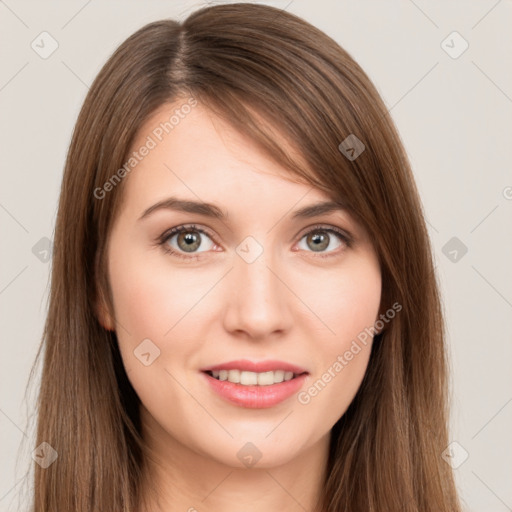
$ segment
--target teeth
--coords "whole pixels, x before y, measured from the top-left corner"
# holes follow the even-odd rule
[[[241,379],[241,373],[240,371],[235,369],[235,370],[226,371],[227,377],[226,375],[226,380],[228,380],[231,382],[236,383],[240,383]]]
[[[279,383],[283,381],[284,379],[285,373],[283,370],[279,370],[272,373],[274,373],[274,381],[275,383]],[[293,378],[293,373],[292,376]]]
[[[266,372],[257,374],[257,384],[261,386],[265,386],[274,384],[274,373],[273,371],[270,371]]]
[[[259,373],[235,369],[233,370],[228,370],[212,371],[211,373],[214,378],[223,381],[228,381],[234,383],[238,383],[242,385],[253,385],[266,386],[291,380],[294,376],[293,372],[281,370],[264,372]]]
[[[258,384],[258,374],[253,372],[246,371],[242,371],[240,374],[240,384],[245,385],[254,385]]]

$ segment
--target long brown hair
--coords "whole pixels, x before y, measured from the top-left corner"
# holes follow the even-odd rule
[[[161,104],[190,96],[230,122],[282,166],[345,205],[370,233],[380,262],[383,279],[381,311],[398,302],[403,309],[374,340],[367,372],[354,401],[333,428],[320,511],[455,512],[460,510],[451,468],[440,456],[448,443],[448,383],[442,311],[425,221],[409,163],[392,120],[374,85],[353,58],[327,35],[296,16],[269,6],[243,3],[208,7],[192,13],[185,21],[162,20],[148,24],[129,37],[107,61],[89,90],[75,127],[66,162],[55,231],[49,310],[38,358],[44,357],[38,405],[37,445],[45,441],[59,453],[57,461],[45,469],[35,465],[33,512],[133,512],[139,504],[145,464],[145,445],[140,433],[139,400],[125,373],[114,332],[104,329],[98,320],[99,296],[112,308],[105,258],[109,231],[121,200],[126,176],[99,199],[97,194],[125,163],[137,130]],[[354,160],[339,145],[351,135],[363,142],[365,150]],[[289,151],[277,143],[272,130],[281,133],[296,151]]]

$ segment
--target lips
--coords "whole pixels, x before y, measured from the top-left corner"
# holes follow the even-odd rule
[[[233,370],[249,371],[250,372],[261,373],[271,371],[280,371],[278,370],[288,371],[299,375],[304,373],[308,373],[307,370],[299,366],[282,361],[272,360],[256,362],[244,359],[242,360],[237,360],[219,364],[203,368],[201,371],[205,372],[208,371]]]
[[[239,360],[206,367],[201,370],[211,389],[228,401],[235,405],[250,408],[262,408],[271,407],[285,400],[298,391],[303,386],[309,372],[302,367],[281,361],[268,361],[254,362],[246,360]]]

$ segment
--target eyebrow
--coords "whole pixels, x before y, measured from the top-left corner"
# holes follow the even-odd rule
[[[208,203],[181,199],[174,197],[170,197],[147,208],[139,218],[141,220],[146,218],[156,211],[164,209],[198,214],[208,217],[224,220],[228,219],[228,214],[215,205]],[[333,201],[326,201],[312,204],[295,211],[292,216],[292,220],[310,218],[337,211],[345,211],[347,210],[342,203]]]

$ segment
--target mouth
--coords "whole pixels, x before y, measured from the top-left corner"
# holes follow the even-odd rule
[[[283,402],[301,389],[310,373],[303,368],[280,361],[265,361],[257,363],[245,360],[240,360],[205,368],[201,370],[211,390],[230,403],[244,408],[268,408]]]

